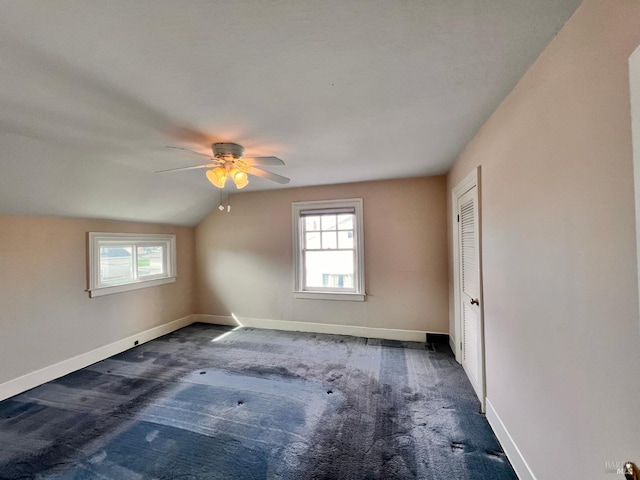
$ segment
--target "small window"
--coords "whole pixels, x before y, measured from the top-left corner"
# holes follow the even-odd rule
[[[91,297],[99,296],[174,282],[176,277],[175,258],[175,235],[153,234],[126,234],[89,232],[89,291]]]
[[[364,279],[363,224],[362,220],[363,204],[362,199],[304,202],[296,202],[292,204],[294,237],[295,279],[294,298],[311,298],[316,299],[361,301],[365,299]]]

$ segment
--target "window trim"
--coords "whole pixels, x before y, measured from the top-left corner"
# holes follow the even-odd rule
[[[363,198],[292,202],[293,241],[294,287],[293,295],[295,299],[305,299],[347,301],[365,301],[366,297],[365,282],[363,202]],[[302,216],[300,212],[310,210],[329,210],[347,208],[354,210],[355,263],[354,282],[354,291],[344,292],[323,289],[305,290],[303,286],[304,272],[303,273],[302,247],[304,243],[302,238],[303,230],[300,226]]]
[[[175,282],[177,277],[176,260],[176,236],[172,234],[140,234],[122,233],[88,232],[88,276],[89,286],[87,290],[91,298],[134,290],[156,286]],[[141,278],[122,284],[106,286],[100,284],[100,244],[107,243],[114,243],[120,242],[134,245],[134,249],[145,244],[164,245],[166,254],[164,261],[166,268],[166,275],[150,275],[145,278]]]

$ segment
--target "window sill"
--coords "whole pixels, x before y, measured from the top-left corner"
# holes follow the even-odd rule
[[[366,294],[356,293],[321,292],[297,291],[293,293],[295,299],[329,300],[332,301],[349,301],[364,302],[366,298]]]
[[[177,277],[169,277],[167,278],[163,278],[152,280],[143,281],[119,285],[105,287],[95,288],[91,290],[88,290],[90,298],[125,292],[128,291],[151,287],[175,282]]]

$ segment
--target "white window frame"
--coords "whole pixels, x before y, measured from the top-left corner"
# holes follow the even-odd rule
[[[88,291],[91,298],[175,282],[177,277],[176,264],[176,236],[172,234],[128,234],[122,233],[88,232],[88,253],[89,259],[88,270],[89,286]],[[142,278],[115,285],[103,285],[100,281],[100,247],[106,244],[111,247],[119,245],[128,246],[133,245],[133,258],[134,266],[137,265],[137,247],[156,245],[163,245],[165,254],[164,261],[165,273],[157,275],[149,275]]]
[[[294,283],[294,298],[299,299],[357,301],[366,301],[365,284],[364,241],[363,212],[363,198],[357,198],[353,199],[346,199],[315,201],[293,202],[292,207],[293,233]],[[304,264],[302,256],[304,241],[302,237],[304,230],[301,226],[303,216],[301,212],[311,210],[325,211],[334,209],[354,209],[354,247],[355,253],[354,290],[346,292],[323,289],[304,288]]]

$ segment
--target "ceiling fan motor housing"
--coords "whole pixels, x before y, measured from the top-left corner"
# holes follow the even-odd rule
[[[222,158],[226,157],[231,156],[235,159],[241,158],[244,152],[244,148],[238,144],[232,143],[214,143],[212,146],[214,157],[218,158]]]

